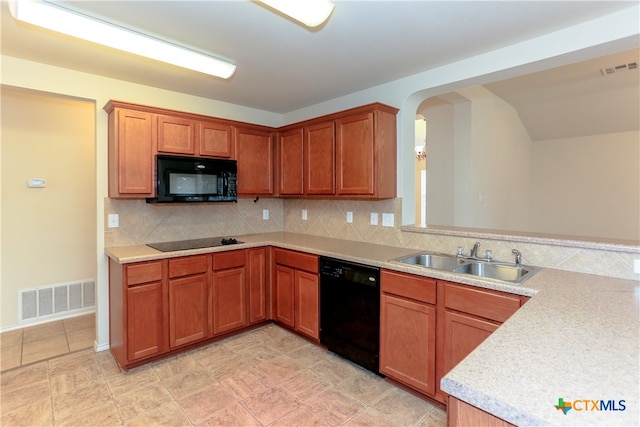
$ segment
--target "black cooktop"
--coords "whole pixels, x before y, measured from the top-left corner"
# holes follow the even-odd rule
[[[163,252],[167,252],[202,248],[229,245],[241,243],[245,243],[232,238],[228,238],[215,237],[211,238],[205,238],[189,240],[169,242],[151,243],[146,245]]]

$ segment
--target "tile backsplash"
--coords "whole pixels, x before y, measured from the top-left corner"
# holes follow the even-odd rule
[[[401,229],[401,198],[378,201],[259,198],[255,203],[253,199],[240,199],[235,204],[177,205],[153,205],[141,200],[121,200],[105,198],[105,221],[109,213],[120,214],[120,228],[105,228],[105,246],[120,246],[218,236],[235,236],[245,234],[282,231],[343,239],[449,253],[455,253],[457,247],[462,246],[467,252],[477,240],[481,241],[481,252],[491,248],[495,260],[510,261],[514,258],[510,250],[515,249],[522,251],[524,264],[633,280],[640,280],[640,275],[633,272],[634,259],[640,258],[638,251],[620,251],[517,241],[496,238],[484,239],[409,231]],[[393,226],[383,226],[383,214],[393,214]],[[264,209],[269,209],[269,220],[262,220]],[[371,225],[371,214],[377,214],[377,225]],[[348,212],[352,218],[352,222],[347,222]],[[303,220],[303,210],[307,212]]]

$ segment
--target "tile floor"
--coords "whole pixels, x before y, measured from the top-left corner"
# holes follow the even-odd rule
[[[95,312],[75,317],[55,321],[11,331],[0,334],[0,366],[3,371],[79,350],[93,347],[96,335],[95,322]]]
[[[444,426],[446,422],[445,412],[425,401],[275,325],[268,325],[180,355],[122,373],[108,351],[97,353],[89,349],[5,371],[0,376],[1,406],[0,419],[1,425],[58,426],[116,426],[340,426]]]

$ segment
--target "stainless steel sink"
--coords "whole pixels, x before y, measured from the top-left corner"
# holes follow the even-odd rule
[[[510,283],[519,284],[534,274],[536,270],[534,267],[510,264],[486,260],[485,261],[434,252],[422,252],[410,255],[393,259],[391,261],[409,265],[417,266],[460,274],[470,275],[478,277],[492,279]]]
[[[465,262],[463,260],[451,255],[428,252],[423,252],[404,257],[398,258],[393,260],[401,263],[448,271],[452,271]]]
[[[515,283],[520,283],[530,276],[532,273],[533,269],[529,267],[503,264],[499,264],[488,262],[468,262],[456,267],[453,272],[488,278]]]

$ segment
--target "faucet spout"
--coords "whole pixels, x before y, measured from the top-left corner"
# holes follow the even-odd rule
[[[471,250],[470,255],[471,258],[477,258],[477,253],[480,246],[480,242],[476,242]]]
[[[515,266],[517,267],[521,267],[521,252],[518,250],[517,249],[513,249],[512,252],[515,256]]]

